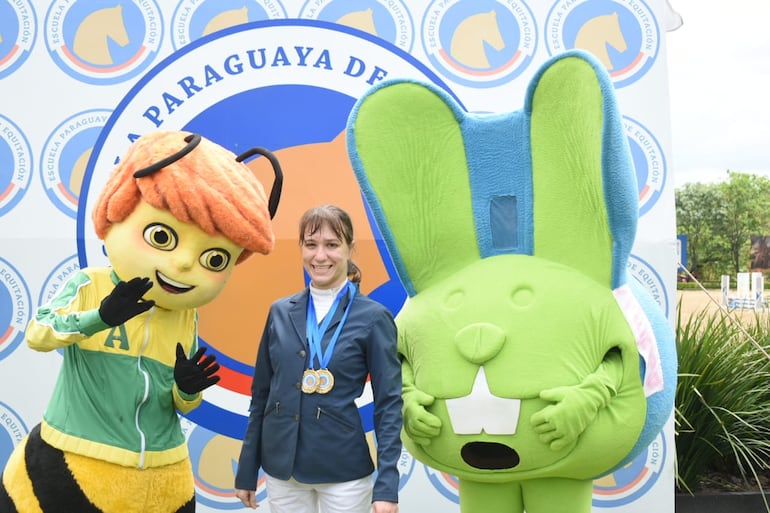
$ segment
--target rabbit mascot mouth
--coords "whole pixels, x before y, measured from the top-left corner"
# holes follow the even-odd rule
[[[390,80],[371,89],[354,106],[347,127],[348,152],[357,178],[409,297],[397,318],[403,370],[404,425],[401,438],[415,459],[458,478],[462,513],[591,513],[593,480],[627,464],[657,437],[672,412],[677,375],[673,330],[653,298],[626,271],[638,221],[638,193],[631,155],[611,82],[605,69],[591,54],[575,50],[553,57],[541,67],[529,84],[523,110],[493,115],[467,114],[450,95],[435,86],[407,80]]]
[[[201,403],[203,390],[218,382],[218,363],[198,345],[197,308],[213,300],[226,284],[235,266],[256,252],[267,255],[275,245],[271,222],[280,194],[282,179],[279,165],[273,164],[276,175],[270,199],[266,197],[263,186],[238,156],[199,135],[173,131],[157,131],[137,139],[113,171],[99,197],[92,215],[97,236],[103,240],[110,267],[83,267],[48,304],[40,306],[25,333],[29,348],[39,351],[63,350],[63,361],[53,394],[42,420],[13,451],[1,476],[0,513],[61,513],[194,512],[195,494],[192,466],[177,412],[187,413]]]

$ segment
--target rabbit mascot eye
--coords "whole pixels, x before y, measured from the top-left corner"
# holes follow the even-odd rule
[[[102,189],[93,213],[96,235],[103,240],[110,267],[83,267],[48,304],[40,306],[25,333],[29,347],[39,351],[64,350],[59,377],[43,419],[15,449],[5,467],[0,488],[0,513],[153,513],[190,512],[195,510],[194,480],[186,443],[177,412],[186,413],[201,404],[203,390],[218,382],[216,358],[198,347],[197,308],[213,300],[225,285],[235,266],[255,252],[268,254],[275,244],[271,224],[283,179],[278,164],[271,197],[267,198],[260,182],[235,154],[196,134],[162,130],[135,140]]]
[[[638,221],[638,194],[631,156],[610,79],[600,62],[583,51],[570,51],[548,60],[531,80],[522,111],[486,116],[467,114],[447,92],[428,84],[398,80],[381,83],[357,101],[347,126],[348,153],[358,180],[409,296],[397,319],[400,353],[403,359],[404,444],[423,463],[458,477],[462,513],[591,513],[592,481],[627,464],[654,440],[671,414],[676,383],[676,360],[673,331],[657,303],[626,271]]]

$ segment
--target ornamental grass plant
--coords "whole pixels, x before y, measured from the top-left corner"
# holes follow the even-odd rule
[[[709,312],[704,310],[683,318],[680,301],[677,310],[676,340],[678,355],[678,380],[675,403],[675,427],[677,462],[677,491],[693,493],[707,489],[734,487],[734,491],[759,490],[764,497],[766,509],[770,511],[765,495],[770,468],[770,352],[770,316],[756,314],[737,317],[723,310]],[[714,481],[713,476],[732,476],[732,480]]]

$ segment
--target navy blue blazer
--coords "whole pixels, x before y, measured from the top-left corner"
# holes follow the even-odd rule
[[[399,475],[397,466],[401,453],[400,431],[402,426],[401,367],[397,352],[397,333],[392,314],[385,306],[357,292],[328,366],[335,379],[334,388],[327,394],[306,394],[301,391],[301,378],[308,364],[309,348],[306,337],[306,313],[309,289],[276,301],[271,306],[259,347],[253,379],[250,413],[235,480],[236,489],[255,490],[260,466],[271,476],[286,480],[292,477],[303,483],[335,483],[362,478],[372,473],[374,468],[358,409],[355,401],[362,393],[369,374],[374,402],[374,423],[377,446],[377,471],[372,500],[398,502]],[[346,294],[333,316],[321,343],[324,350],[339,323],[350,297]]]

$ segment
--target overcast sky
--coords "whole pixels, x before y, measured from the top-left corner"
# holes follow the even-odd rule
[[[672,133],[672,161],[670,165],[674,175],[675,188],[690,182],[710,182],[726,179],[726,169],[770,176],[770,0],[670,0],[670,4],[681,16],[684,23],[678,30],[667,33]]]

